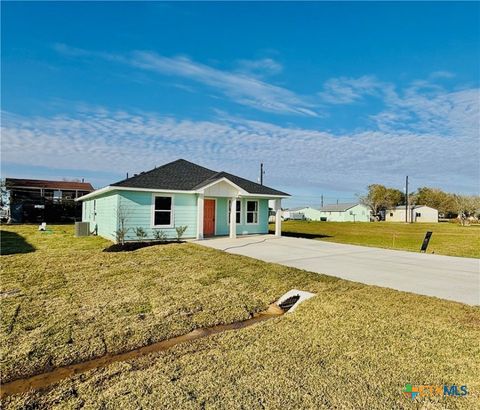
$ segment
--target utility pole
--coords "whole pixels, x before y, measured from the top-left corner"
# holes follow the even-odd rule
[[[263,185],[263,177],[264,173],[263,164],[262,162],[260,165],[260,185]]]
[[[323,209],[324,203],[324,197],[322,193],[321,198],[321,206]]]
[[[408,219],[409,203],[408,185],[408,176],[406,176],[405,194],[405,222],[408,223]]]

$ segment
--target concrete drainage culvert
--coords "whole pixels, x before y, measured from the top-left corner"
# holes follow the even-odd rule
[[[118,354],[108,354],[101,357],[80,363],[59,367],[51,371],[26,378],[15,380],[1,385],[1,398],[9,395],[25,393],[30,390],[40,390],[59,382],[64,379],[80,374],[93,369],[103,368],[113,363],[131,360],[152,353],[166,350],[178,344],[188,342],[232,330],[242,329],[270,319],[281,316],[285,313],[294,311],[299,304],[313,296],[314,294],[293,289],[285,294],[275,303],[271,304],[267,310],[253,315],[253,317],[249,319],[228,324],[196,329],[184,335],[165,340],[130,351]]]
[[[316,294],[305,291],[298,290],[296,289],[292,289],[286,293],[281,297],[277,300],[276,304],[286,312],[292,312],[303,302],[315,296]]]

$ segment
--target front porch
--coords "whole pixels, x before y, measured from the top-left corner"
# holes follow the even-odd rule
[[[227,236],[233,239],[239,235],[268,234],[269,201],[273,202],[276,223],[275,236],[281,236],[281,197],[250,194],[225,178],[204,187],[203,192],[197,194],[197,230],[196,239],[202,239],[215,236]]]

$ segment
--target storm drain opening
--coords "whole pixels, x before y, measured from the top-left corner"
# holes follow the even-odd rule
[[[300,295],[294,295],[296,296],[292,296],[287,299],[280,304],[279,307],[286,312],[290,310],[298,301],[300,299]]]
[[[306,291],[296,290],[298,289],[292,289],[283,295],[276,303],[282,310],[289,313],[293,311],[303,302],[317,295]]]

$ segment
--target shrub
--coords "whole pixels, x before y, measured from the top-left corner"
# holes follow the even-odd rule
[[[153,235],[154,239],[161,242],[165,242],[167,240],[167,236],[166,232],[160,229],[153,229]]]
[[[188,227],[189,226],[178,226],[180,227],[176,227],[177,239],[177,241],[180,241],[183,235]]]
[[[143,241],[147,236],[147,234],[143,228],[142,227],[139,227],[135,228],[135,234],[137,237],[139,241]]]

